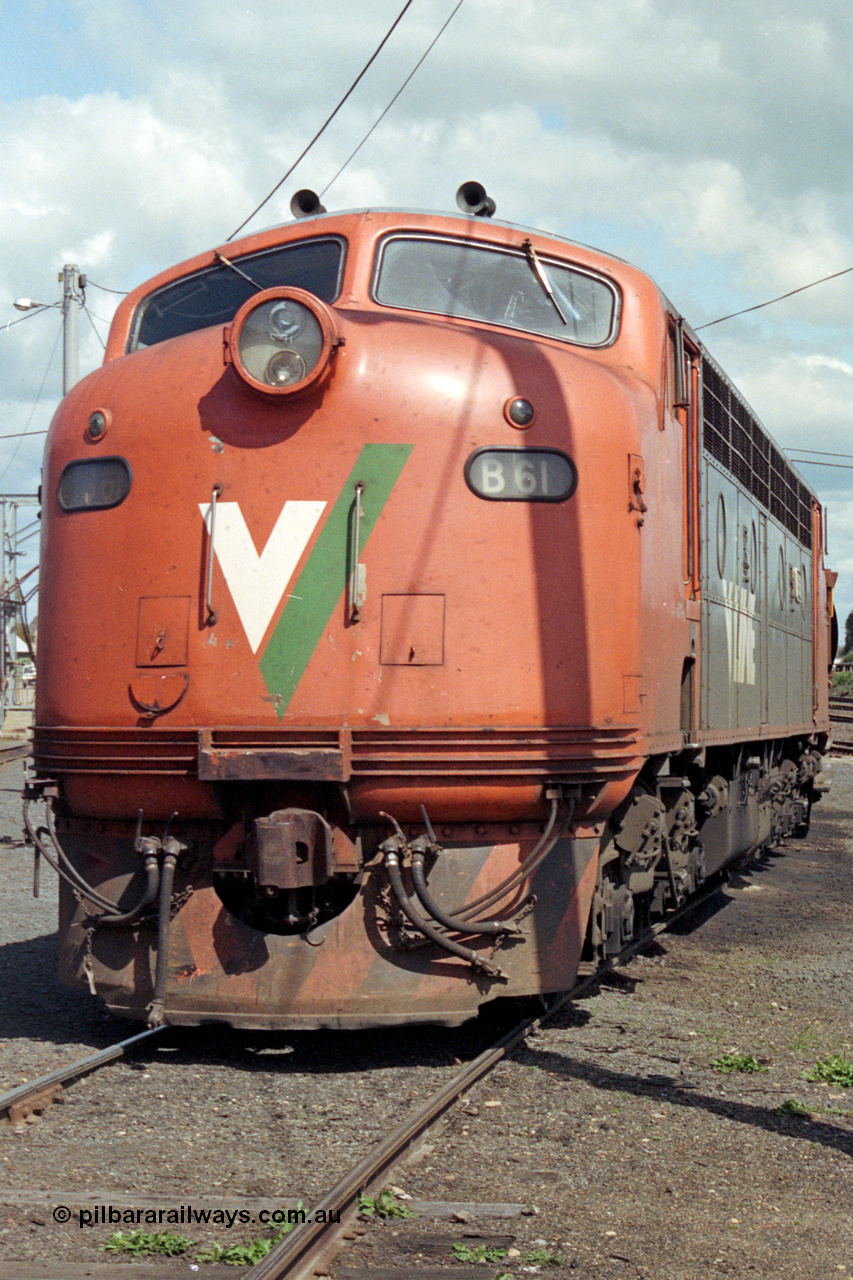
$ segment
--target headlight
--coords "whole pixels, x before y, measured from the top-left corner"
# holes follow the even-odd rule
[[[280,288],[266,291],[248,300],[236,315],[227,343],[230,358],[238,372],[251,387],[268,393],[289,394],[303,391],[316,384],[327,370],[333,350],[338,343],[332,319],[323,304],[306,291],[293,288]]]
[[[96,509],[107,509],[120,505],[131,491],[132,475],[129,463],[123,457],[106,457],[97,459],[73,461],[65,467],[58,482],[57,497],[62,511],[69,512]]]

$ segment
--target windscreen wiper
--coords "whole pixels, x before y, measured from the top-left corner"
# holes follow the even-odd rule
[[[529,237],[523,244],[523,248],[530,267],[553,306],[563,325],[568,325],[568,321],[561,308],[552,285]],[[575,319],[579,318],[576,312]]]
[[[251,285],[258,291],[262,291],[265,287],[259,284],[255,281],[242,270],[232,261],[219,251],[215,250],[215,254],[222,264],[229,268]]]

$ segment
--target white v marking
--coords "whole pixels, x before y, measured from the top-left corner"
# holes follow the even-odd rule
[[[217,503],[214,537],[215,552],[253,652],[257,651],[271,620],[326,505],[325,501],[287,501],[263,550],[258,554],[238,502]],[[209,504],[198,504],[209,534],[211,509]]]

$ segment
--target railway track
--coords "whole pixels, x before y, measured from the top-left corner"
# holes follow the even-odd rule
[[[307,1280],[323,1272],[340,1248],[344,1235],[358,1214],[361,1197],[377,1190],[386,1180],[393,1167],[412,1149],[463,1094],[481,1080],[533,1031],[546,1024],[569,1004],[587,994],[610,972],[650,946],[658,936],[686,918],[718,892],[721,882],[717,881],[649,930],[642,938],[632,943],[605,965],[585,974],[568,993],[561,995],[540,1015],[527,1019],[470,1062],[428,1100],[419,1111],[396,1129],[373,1151],[344,1175],[315,1208],[305,1223],[298,1224],[252,1271],[252,1280]]]
[[[323,1271],[339,1251],[359,1212],[362,1197],[376,1193],[387,1183],[392,1170],[429,1132],[471,1087],[486,1077],[515,1047],[573,1002],[588,994],[606,975],[649,947],[660,934],[684,920],[719,891],[721,880],[719,876],[700,893],[623,950],[606,965],[593,969],[590,965],[572,989],[554,1000],[545,1011],[522,1022],[462,1067],[417,1109],[344,1174],[301,1222],[252,1269],[253,1280],[306,1280]],[[130,1053],[167,1028],[148,1029],[0,1096],[0,1112],[19,1125],[62,1098],[65,1087]],[[164,1266],[162,1280],[175,1274]]]
[[[853,700],[848,698],[830,697],[829,702],[830,720],[834,730],[836,726],[842,726],[853,725]],[[830,750],[832,754],[843,755],[853,755],[853,740],[847,741],[846,736],[850,731],[845,728],[841,731],[845,736],[838,738],[833,730],[833,737]]]
[[[565,1074],[552,1076],[558,1080],[565,1095],[575,1092],[575,1086],[583,1089],[584,1075],[577,1069],[579,1062],[595,1060],[596,1064],[601,1064],[601,1071],[596,1068],[598,1074],[598,1094],[596,1100],[601,1097],[606,1107],[603,1110],[611,1122],[610,1133],[606,1128],[599,1137],[588,1138],[591,1147],[601,1147],[603,1152],[609,1143],[616,1147],[616,1137],[629,1110],[625,1103],[626,1094],[631,1098],[631,1111],[638,1103],[642,1103],[644,1098],[653,1098],[653,1101],[649,1101],[643,1119],[646,1132],[652,1134],[652,1143],[660,1140],[656,1135],[663,1132],[663,1121],[655,1119],[658,1111],[677,1112],[681,1106],[681,1116],[697,1116],[703,1122],[692,1130],[692,1144],[688,1143],[703,1170],[703,1176],[712,1176],[708,1170],[717,1170],[710,1149],[713,1147],[713,1144],[718,1143],[720,1151],[729,1151],[729,1143],[736,1144],[739,1140],[739,1134],[758,1133],[766,1143],[775,1143],[775,1146],[767,1146],[768,1166],[778,1170],[783,1167],[786,1147],[790,1152],[795,1147],[806,1149],[805,1144],[818,1157],[822,1151],[831,1157],[837,1155],[841,1139],[838,1127],[844,1125],[844,1120],[835,1119],[828,1114],[821,1120],[818,1110],[815,1123],[805,1119],[773,1120],[777,1103],[788,1098],[788,1091],[812,1107],[812,1101],[804,1093],[805,1086],[797,1076],[803,1065],[795,1061],[795,1082],[783,1085],[783,1092],[770,1092],[780,1088],[776,1083],[767,1084],[768,1080],[774,1080],[774,1076],[743,1076],[738,1093],[733,1090],[723,1094],[722,1091],[717,1091],[717,1088],[709,1088],[707,1082],[704,1084],[700,1075],[698,1084],[690,1083],[690,1075],[686,1076],[686,1084],[681,1085],[681,1091],[693,1089],[692,1093],[681,1092],[681,1097],[691,1100],[689,1106],[686,1103],[673,1102],[667,1097],[666,1084],[654,1084],[654,1080],[662,1080],[664,1076],[652,1074],[654,1071],[665,1071],[678,1076],[680,1070],[674,1066],[662,1065],[676,1060],[683,1053],[683,1048],[676,1046],[670,1050],[670,1032],[678,1030],[678,1024],[671,1020],[669,1011],[670,992],[684,991],[689,994],[684,997],[691,1005],[694,997],[693,979],[694,975],[690,974],[690,978],[685,977],[685,960],[677,951],[674,954],[675,965],[666,964],[661,971],[669,975],[669,985],[665,988],[665,997],[666,1040],[654,1041],[654,1025],[647,1022],[648,1010],[653,1010],[653,1005],[646,1005],[646,1012],[641,1003],[639,1015],[635,1016],[634,1023],[640,1024],[637,1030],[637,1044],[643,1047],[644,1054],[643,1066],[631,1065],[630,1051],[625,1055],[625,1042],[630,1036],[625,1036],[624,1021],[629,1017],[623,1010],[626,1003],[620,992],[615,992],[617,982],[623,989],[628,975],[619,972],[607,986],[611,986],[610,996],[604,995],[601,1001],[620,1000],[620,1008],[610,1014],[616,1028],[611,1042],[606,1039],[607,1017],[600,1019],[597,1013],[590,1022],[595,1037],[592,1043],[588,1043],[584,1051],[575,1046],[583,1037],[582,1025],[578,1015],[571,1011],[566,1026],[572,1029],[562,1032],[564,1049],[561,1060],[568,1066]],[[392,1137],[381,1144],[384,1149],[391,1145],[391,1155],[382,1172],[382,1165],[377,1166],[376,1156],[380,1155],[379,1145],[370,1156],[361,1161],[356,1158],[361,1154],[357,1149],[351,1152],[346,1164],[353,1164],[345,1179],[337,1179],[337,1169],[324,1185],[335,1185],[323,1197],[324,1183],[312,1186],[306,1199],[317,1211],[322,1206],[327,1206],[330,1217],[337,1212],[335,1205],[344,1206],[347,1203],[347,1194],[350,1194],[351,1212],[345,1221],[345,1213],[341,1212],[341,1224],[329,1224],[328,1228],[321,1233],[321,1239],[300,1240],[295,1232],[302,1234],[302,1228],[298,1228],[281,1243],[288,1245],[288,1257],[275,1257],[273,1252],[265,1259],[262,1267],[258,1262],[252,1271],[252,1276],[260,1276],[261,1280],[278,1280],[278,1277],[308,1277],[316,1273],[325,1257],[338,1252],[342,1234],[352,1235],[352,1224],[359,1210],[359,1192],[352,1196],[352,1185],[363,1184],[366,1194],[390,1182],[400,1180],[400,1183],[418,1199],[426,1202],[442,1201],[441,1170],[438,1171],[438,1174],[434,1175],[434,1184],[424,1178],[423,1171],[416,1172],[424,1168],[418,1165],[411,1165],[404,1172],[398,1171],[394,1174],[393,1167],[397,1160],[403,1160],[412,1148],[418,1146],[419,1137],[411,1138],[409,1144],[403,1142],[398,1156],[394,1158]],[[574,1130],[565,1127],[567,1137],[564,1138],[564,1121],[558,1121],[558,1126],[560,1126],[560,1135],[558,1135],[558,1148],[557,1151],[543,1155],[538,1132],[534,1134],[534,1128],[525,1128],[538,1122],[527,1118],[524,1122],[525,1127],[519,1131],[533,1136],[529,1138],[529,1159],[526,1155],[524,1161],[525,1176],[530,1174],[530,1192],[521,1187],[518,1180],[514,1183],[504,1179],[502,1173],[496,1184],[490,1183],[486,1178],[477,1182],[467,1179],[463,1188],[460,1180],[455,1186],[460,1192],[450,1197],[453,1202],[450,1210],[470,1210],[476,1220],[476,1210],[486,1207],[468,1202],[479,1202],[479,1201],[525,1201],[525,1212],[529,1212],[531,1205],[544,1203],[537,1197],[542,1196],[542,1189],[537,1180],[540,1174],[539,1166],[555,1166],[558,1170],[573,1170],[576,1163],[582,1159],[584,1151],[590,1151],[583,1146],[584,1135],[588,1135],[589,1123],[596,1123],[596,1110],[593,1110],[592,1102],[587,1103],[587,1111],[580,1113],[583,1114],[583,1123]],[[393,1267],[394,1275],[417,1276],[421,1263],[413,1263],[410,1243],[392,1258],[387,1255],[397,1248],[391,1241],[393,1223],[386,1230],[370,1230],[359,1240],[348,1244],[348,1250],[339,1254],[337,1261],[327,1267],[328,1274],[338,1277],[343,1275],[353,1278],[355,1275],[368,1274],[368,1268],[374,1265],[373,1251],[379,1253],[379,1262],[400,1260],[401,1265]],[[530,1047],[521,1049],[521,1054],[512,1052],[514,1044],[508,1044],[503,1054],[477,1077],[484,1082],[493,1066],[505,1062],[502,1069],[495,1074],[493,1082],[488,1085],[492,1092],[483,1093],[480,1083],[479,1096],[474,1101],[478,1102],[480,1108],[483,1108],[483,1098],[503,1098],[503,1104],[508,1111],[511,1099],[518,1096],[513,1092],[522,1079],[524,1070],[529,1074],[531,1069],[528,1065],[521,1069],[518,1062],[523,1061],[525,1055],[529,1055]],[[469,1113],[465,1102],[455,1107],[456,1098],[460,1096],[449,1079],[443,1092],[452,1092],[444,1111],[438,1111],[432,1123],[443,1118],[442,1136],[438,1143],[444,1159],[444,1169],[452,1170],[465,1166],[461,1159],[462,1153],[458,1147],[452,1148],[458,1142],[460,1126],[469,1123],[466,1118]],[[566,1235],[579,1236],[580,1231],[564,1228],[565,1214],[552,1208],[543,1207],[542,1225],[533,1225],[533,1219],[520,1220],[515,1236],[520,1249],[529,1248],[536,1243],[532,1235],[547,1236],[549,1246],[564,1250],[570,1246],[562,1247],[562,1234],[555,1234],[564,1229]],[[667,1158],[662,1147],[650,1147],[645,1154],[641,1146],[631,1148],[631,1156],[646,1160],[647,1156],[650,1181],[647,1179],[647,1187],[652,1187],[645,1194],[638,1188],[638,1197],[661,1197],[663,1170],[665,1170]],[[589,1211],[589,1203],[584,1203],[581,1192],[575,1187],[574,1174],[566,1174],[565,1197],[571,1197],[571,1202],[578,1204],[578,1222],[587,1222],[589,1230],[595,1224],[607,1227],[607,1236],[616,1235],[614,1228],[624,1228],[624,1221],[613,1222],[609,1213],[600,1213],[603,1221],[599,1222],[598,1213]],[[678,925],[680,919],[688,918],[702,903],[713,896],[716,886],[707,891],[703,896],[687,905],[680,914],[672,916],[644,940],[631,948],[631,953],[646,948],[654,936]],[[711,907],[705,911],[711,917],[708,924],[712,937],[720,933],[725,941],[723,956],[739,943],[738,933],[734,932],[726,910],[726,920],[722,914],[718,916],[721,924],[715,922],[716,912]],[[772,895],[765,897],[758,892],[758,882],[744,886],[755,892],[746,893],[742,898],[738,893],[733,896],[737,900],[752,907],[759,906],[767,913]],[[466,1229],[463,1225],[451,1230],[450,1233],[444,1230],[443,1257],[450,1261],[450,1244],[446,1242],[453,1239],[470,1239],[469,1230],[473,1233],[475,1245],[484,1235],[476,1235],[476,1229]],[[602,974],[584,974],[583,982],[578,984],[561,1003],[578,1000],[602,977]],[[156,1272],[156,1280],[168,1280],[179,1269],[182,1274],[186,1274],[186,1262],[174,1260],[159,1263],[160,1270]],[[530,1031],[538,1028],[559,1012],[556,1005],[548,1013],[516,1029],[521,1035],[513,1042],[518,1045]],[[775,869],[789,863],[793,874],[798,864],[797,845],[792,846],[794,857],[789,859],[768,859],[767,874],[771,877]],[[748,1037],[738,1042],[747,1049],[759,1052],[767,1046],[754,1030],[752,1038],[740,1028],[738,1037]],[[277,1190],[291,1193],[301,1193],[302,1187],[295,1180],[288,1180],[287,1175],[277,1174]],[[743,1169],[760,1170],[763,1166],[753,1151],[753,1148],[744,1146]],[[622,1254],[634,1254],[628,1244],[629,1235],[612,1244],[612,1257],[621,1257]],[[651,964],[644,964],[640,970],[642,983],[653,982],[653,975],[658,972],[658,963],[652,959]],[[430,1210],[426,1203],[418,1212],[424,1215],[423,1230],[438,1238],[438,1230],[429,1226]],[[149,1195],[157,1197],[149,1202],[154,1204],[163,1204],[170,1192],[160,1192],[156,1187],[143,1187]],[[506,1152],[506,1138],[493,1139],[494,1145],[490,1150],[501,1157],[501,1170],[505,1169],[503,1164],[503,1153]],[[117,1074],[124,1075],[126,1082],[132,1082],[134,1084],[144,1078],[136,1075],[136,1066],[130,1071],[119,1066]],[[105,1197],[105,1192],[85,1192],[87,1198],[77,1202],[70,1198],[68,1203],[77,1204],[77,1203],[92,1203]],[[556,1056],[551,1046],[539,1047],[537,1058],[545,1064],[550,1056],[552,1061]],[[480,1119],[488,1120],[490,1125],[502,1115],[500,1110],[483,1111]],[[479,1274],[485,1277],[486,1280],[502,1268],[496,1266],[489,1271],[488,1268],[470,1267],[471,1272],[479,1271]],[[287,1078],[284,1074],[269,1084],[278,1097]],[[617,1180],[624,1175],[624,1164],[616,1160],[611,1161],[611,1168]],[[727,1047],[729,1041],[715,1042],[706,1051],[708,1056],[719,1051],[721,1047]],[[564,1105],[571,1107],[571,1103],[565,1103],[557,1093],[553,1093],[553,1104],[558,1115],[558,1109]],[[839,765],[836,782],[843,783],[849,772],[847,767]],[[145,1266],[146,1280],[153,1280],[155,1269],[150,1259]],[[713,1126],[727,1125],[725,1129],[715,1129],[715,1137],[708,1139],[708,1147],[704,1133]],[[110,1186],[127,1189],[136,1183],[123,1183],[119,1180],[113,1180],[110,1175]],[[613,964],[620,966],[630,959],[630,951],[616,957]],[[59,1256],[59,1249],[65,1247],[51,1242],[47,1256]],[[784,1015],[776,1011],[775,1018],[779,1018],[780,1022],[789,1018],[789,1016],[804,1016],[797,1005],[794,1015]],[[467,1280],[470,1272],[453,1262],[461,1280]],[[732,1015],[738,1028],[742,1025],[742,1011],[735,1005],[735,1014]],[[827,1166],[827,1178],[838,1178],[838,1171],[835,1165]],[[725,1157],[725,1179],[731,1175],[731,1157]],[[98,1262],[96,1270],[90,1274],[103,1274],[108,1263]],[[44,1274],[33,1266],[32,1271],[27,1271],[27,1280]],[[268,1134],[270,1146],[274,1147],[277,1140],[271,1125]],[[126,1197],[126,1203],[140,1203],[140,1197],[133,1193]],[[688,1059],[688,1070],[692,1069],[692,1060],[695,1061],[694,1053],[684,1052],[685,1059]],[[126,1099],[128,1111],[132,1109],[132,1089],[128,1088]],[[717,1076],[715,1081],[723,1084],[736,1079],[728,1076]],[[745,1248],[745,1243],[733,1239],[732,1250]],[[506,1092],[501,1092],[501,1078],[507,1080],[509,1087]],[[657,1275],[671,1275],[664,1267],[657,1266]],[[743,1190],[742,1203],[748,1208],[748,1190]],[[50,1220],[50,1212],[45,1213],[44,1207],[40,1207],[36,1212]],[[24,1275],[24,1266],[19,1264],[19,1270],[12,1272],[15,1277]],[[155,1086],[168,1093],[168,1084],[164,1081]],[[105,1110],[105,1123],[109,1125],[113,1112]],[[842,862],[845,876],[848,876],[848,856]],[[608,1099],[617,1098],[619,1106],[608,1107]],[[747,933],[747,946],[751,945],[753,924]],[[83,1268],[67,1272],[69,1275],[83,1275]],[[476,1148],[476,1142],[465,1148],[467,1158],[470,1158],[471,1147]],[[775,1074],[780,1070],[779,1064],[772,1062],[771,1069]],[[234,1184],[234,1188],[239,1187],[242,1194],[246,1193],[246,1185]],[[207,1189],[209,1196],[219,1196],[218,1190]],[[779,996],[779,990],[767,991],[765,995]],[[420,1135],[423,1139],[428,1134],[429,1122]],[[833,792],[831,803],[838,805],[838,797],[836,797],[836,791]],[[690,947],[695,951],[702,950],[702,948],[697,948],[693,942],[690,947],[688,947],[688,959],[690,954]],[[120,1120],[111,1119],[111,1124],[125,1124],[123,1117]],[[113,1170],[112,1162],[101,1166],[105,1170]],[[739,1274],[734,1263],[731,1263],[731,1274]],[[784,954],[785,965],[790,963],[789,951]],[[731,1226],[724,1231],[726,1235],[735,1235]],[[630,1214],[631,1229],[635,1228],[633,1211]],[[325,1126],[325,1132],[329,1132],[329,1120],[321,1121]],[[499,1042],[490,1047],[487,1053],[497,1050]],[[510,1243],[513,1236],[503,1236],[503,1242]],[[799,1160],[792,1161],[798,1176]],[[229,1274],[239,1274],[236,1268],[229,1267]],[[44,1206],[44,1200],[27,1202]],[[483,1216],[484,1230],[488,1230],[486,1224],[488,1215]],[[32,1226],[27,1226],[24,1219],[24,1231],[32,1231]],[[803,909],[807,910],[808,902],[811,899],[803,900]],[[465,1084],[462,1084],[461,1098],[465,1098]],[[580,1254],[581,1262],[577,1264],[583,1268],[584,1253]],[[44,1180],[32,1184],[44,1188]],[[797,1231],[794,1230],[794,1246],[797,1247]],[[214,1268],[200,1267],[202,1274]],[[743,992],[734,988],[739,998],[743,998]],[[663,1057],[661,1053],[672,1052],[672,1057]],[[725,901],[730,895],[719,895],[721,901]],[[617,1036],[621,1037],[621,1047],[617,1048]],[[392,1267],[386,1267],[386,1275],[391,1275]],[[534,1037],[530,1043],[537,1047],[537,1038]],[[147,1061],[146,1053],[142,1053],[141,1062]],[[774,1132],[774,1126],[779,1126],[779,1137]],[[15,1143],[20,1143],[20,1152],[25,1145],[15,1138]],[[711,956],[720,959],[712,947]],[[418,1229],[418,1224],[412,1224],[412,1233]],[[689,1021],[688,1027],[702,1024]],[[40,1138],[43,1145],[49,1133]],[[288,1206],[293,1203],[293,1197],[288,1197]],[[26,1257],[26,1252],[11,1255]],[[487,1102],[487,1106],[498,1106],[497,1103]],[[152,1039],[152,1046],[158,1046],[158,1041]],[[760,1274],[765,1274],[760,1267],[755,1268]],[[583,1179],[577,1185],[583,1190]],[[619,1093],[612,1093],[613,1088],[619,1088]],[[703,922],[702,932],[706,932],[706,924]],[[677,1191],[680,1183],[672,1183]],[[703,1094],[713,1094],[712,1098],[704,1097]],[[470,1068],[475,1068],[475,1062],[470,1062]],[[81,1099],[81,1111],[86,1109]],[[821,1274],[831,1274],[831,1268]],[[824,872],[825,863],[821,863],[821,870]],[[515,1209],[520,1212],[519,1204],[515,1204]],[[818,842],[818,856],[820,856],[820,842]],[[625,1197],[629,1197],[629,1190],[625,1190]],[[805,1268],[812,1275],[811,1266]],[[435,1140],[427,1137],[428,1144]],[[698,1042],[685,1042],[686,1046]],[[766,1010],[762,1012],[762,1019],[765,1018]],[[32,1235],[26,1238],[35,1242]],[[426,1165],[434,1156],[424,1161]],[[283,1203],[281,1198],[273,1203]],[[776,1275],[784,1268],[777,1268]],[[26,1181],[17,1184],[27,1186]],[[546,1214],[552,1217],[546,1222]],[[844,799],[844,792],[841,791],[841,799]],[[282,1105],[287,1106],[287,1097]],[[849,1148],[850,1153],[853,1155],[853,1147]],[[654,1274],[653,1271],[646,1271],[646,1274]],[[762,1233],[756,1225],[758,1235]],[[505,1061],[508,1054],[511,1061]],[[535,1062],[535,1068],[538,1068],[539,1062]],[[35,1137],[38,1140],[38,1132],[36,1130]],[[567,1253],[567,1258],[571,1257],[571,1252]],[[582,1273],[592,1275],[592,1271]],[[694,934],[694,938],[698,938],[699,934]],[[145,1033],[141,1033],[145,1042]],[[430,1104],[424,1103],[424,1109]],[[583,1012],[583,1005],[578,1013]],[[529,1117],[533,1112],[526,1112]],[[417,1117],[412,1117],[412,1124]],[[288,1129],[289,1135],[294,1130]],[[201,1149],[201,1142],[196,1144]],[[238,1167],[237,1160],[233,1167]],[[341,1187],[346,1182],[348,1187]],[[382,1250],[387,1257],[382,1257]],[[812,855],[807,851],[809,859]],[[738,1165],[738,1161],[734,1161],[734,1165]],[[824,1002],[824,996],[819,997]],[[818,1084],[813,1089],[818,1090]],[[231,1088],[225,1087],[231,1093]],[[267,1193],[272,1194],[272,1188]],[[605,1274],[610,1275],[610,1269]],[[216,1101],[223,1101],[216,1097]],[[606,1236],[602,1236],[606,1243]],[[232,1101],[237,1101],[235,1096]],[[719,1176],[724,1176],[724,1171]],[[784,1034],[788,1036],[788,1030]],[[733,1032],[733,1043],[734,1043],[734,1032]],[[195,1189],[195,1184],[193,1184],[193,1189]]]
[[[26,1123],[29,1118],[44,1111],[47,1107],[62,1099],[65,1087],[77,1080],[120,1058],[152,1037],[166,1030],[165,1025],[148,1029],[66,1066],[62,1067],[26,1083],[0,1096],[0,1118],[4,1117],[15,1126]]]
[[[11,763],[17,760],[27,757],[31,754],[31,743],[27,742],[22,743],[8,744],[0,745],[0,766]]]

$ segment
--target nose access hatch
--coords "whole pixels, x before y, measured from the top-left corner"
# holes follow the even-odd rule
[[[183,666],[187,665],[190,597],[142,597],[139,602],[136,659],[136,667]]]

